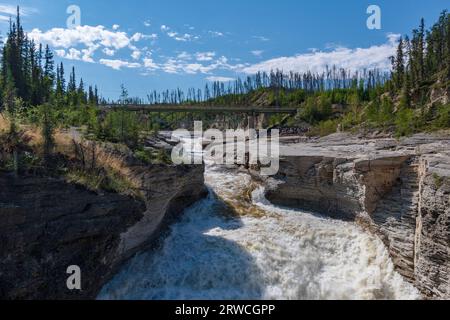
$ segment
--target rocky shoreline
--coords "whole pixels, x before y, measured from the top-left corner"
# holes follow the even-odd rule
[[[267,198],[275,204],[326,213],[332,217],[354,221],[380,237],[385,244],[399,273],[415,285],[426,297],[446,299],[450,298],[450,136],[418,135],[398,141],[390,138],[374,139],[360,138],[346,134],[337,134],[318,140],[305,140],[298,137],[284,137],[280,151],[281,157],[280,170],[277,176],[269,180],[271,188],[267,193]]]

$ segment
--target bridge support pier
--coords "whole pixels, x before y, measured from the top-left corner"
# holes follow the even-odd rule
[[[248,115],[248,129],[256,129],[256,117],[257,117],[255,113],[254,112],[249,114]]]

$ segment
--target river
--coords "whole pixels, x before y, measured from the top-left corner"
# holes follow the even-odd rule
[[[418,291],[395,271],[386,249],[378,238],[367,233],[353,223],[333,220],[326,217],[307,212],[285,209],[270,204],[264,197],[264,188],[254,182],[248,174],[238,170],[208,164],[205,173],[206,182],[210,191],[208,197],[186,210],[180,221],[174,224],[158,248],[141,253],[130,260],[122,269],[102,290],[98,298],[107,300],[124,299],[142,300],[165,299],[169,300],[184,299],[401,299],[420,299]]]

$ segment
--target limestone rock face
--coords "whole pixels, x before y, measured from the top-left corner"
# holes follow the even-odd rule
[[[181,166],[154,165],[150,167],[138,167],[132,168],[133,180],[137,182],[145,198],[146,208],[143,218],[121,235],[121,241],[119,247],[120,254],[124,254],[137,251],[144,245],[152,241],[156,237],[160,235],[160,230],[169,224],[172,220],[176,219],[178,214],[194,203],[207,195],[207,191],[204,182],[204,165]]]
[[[275,204],[315,211],[337,218],[353,220],[379,236],[386,245],[399,273],[415,284],[427,297],[450,298],[450,137],[418,135],[399,142],[393,139],[361,139],[343,134],[337,134],[318,141],[303,142],[287,141],[282,144],[280,151],[281,155],[280,170],[271,186],[277,186],[267,192],[267,198]]]
[[[0,262],[0,298],[12,299],[79,298],[93,296],[99,284],[108,274],[113,266],[113,262],[117,259],[114,248],[118,246],[120,239],[120,234],[140,220],[145,209],[144,204],[130,198],[113,194],[98,195],[61,181],[44,178],[25,177],[18,179],[2,174],[0,178]],[[68,277],[67,268],[72,265],[78,265],[82,271],[82,293],[67,291],[66,281]]]
[[[450,296],[450,183],[449,172],[450,166],[448,160],[438,156],[432,155],[421,160],[421,176],[419,200],[419,207],[417,219],[415,266],[415,270],[416,282],[421,284],[422,288],[431,295],[447,298],[447,300]]]
[[[139,180],[144,197],[142,201],[123,195],[108,193],[98,194],[81,187],[50,178],[24,177],[17,178],[0,172],[0,299],[94,299],[102,287],[125,261],[139,250],[150,244],[167,224],[187,207],[205,195],[203,172],[203,166],[178,166],[156,165],[151,167],[139,166],[131,168],[134,178]],[[65,272],[70,265],[78,265],[81,269],[82,291],[69,291],[65,283],[70,275]]]

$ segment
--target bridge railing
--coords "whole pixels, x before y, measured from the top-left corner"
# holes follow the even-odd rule
[[[144,105],[122,104],[108,104],[101,107],[105,109],[116,109],[134,111],[159,112],[195,112],[218,113],[224,112],[227,113],[251,113],[284,114],[296,114],[298,109],[291,107],[277,107],[273,106],[271,107],[249,106],[204,106],[194,106],[185,105],[187,106],[175,105]]]

